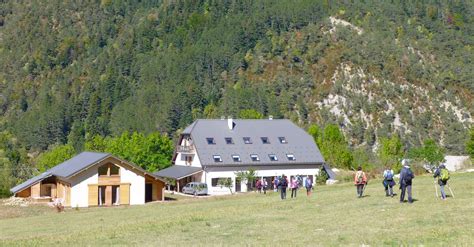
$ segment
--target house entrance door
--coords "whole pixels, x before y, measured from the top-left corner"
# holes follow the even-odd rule
[[[240,178],[236,178],[235,181],[235,192],[241,192],[241,182]]]
[[[145,202],[149,202],[152,201],[152,185],[151,183],[147,183],[146,185],[145,183]]]

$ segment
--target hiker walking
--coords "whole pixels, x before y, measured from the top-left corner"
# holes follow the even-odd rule
[[[311,197],[311,193],[313,185],[312,181],[310,177],[307,177],[305,181],[305,187],[306,189],[308,198],[310,195]]]
[[[266,179],[263,179],[262,182],[262,187],[264,194],[266,194],[268,183]]]
[[[260,179],[257,179],[256,184],[257,189],[258,193],[261,193],[262,189],[262,183]]]
[[[438,176],[438,183],[440,187],[441,194],[441,198],[444,200],[446,200],[446,194],[444,189],[450,177],[449,172],[446,168],[444,164],[441,164],[436,170],[434,174],[434,178],[437,178]]]
[[[394,195],[393,190],[393,186],[396,184],[393,178],[394,178],[394,174],[393,170],[388,167],[384,170],[383,177],[384,177],[383,184],[385,188],[386,195],[387,197],[389,196],[393,197]]]
[[[278,192],[279,186],[279,179],[276,175],[273,182],[274,186],[274,192]]]
[[[354,183],[356,186],[357,190],[357,194],[359,198],[361,198],[363,194],[364,190],[364,187],[367,183],[367,179],[366,175],[362,170],[361,166],[359,166],[356,173],[355,174],[354,179]]]
[[[286,190],[288,186],[288,181],[286,177],[287,176],[282,175],[282,177],[277,181],[279,181],[278,184],[279,189],[281,192],[281,200],[286,199]]]
[[[291,183],[290,187],[292,192],[291,194],[291,198],[295,197],[296,199],[298,186],[298,181],[296,177],[293,177],[292,181],[291,179]]]
[[[400,181],[399,181],[401,193],[400,194],[400,202],[403,203],[404,201],[405,196],[405,192],[407,192],[408,196],[408,203],[412,203],[413,202],[412,195],[412,179],[415,177],[410,167],[408,160],[404,159],[403,158],[402,163],[403,167],[400,173]]]

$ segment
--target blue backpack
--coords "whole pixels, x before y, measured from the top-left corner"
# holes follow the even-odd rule
[[[386,180],[389,181],[393,180],[393,173],[389,170],[388,169],[386,176]]]

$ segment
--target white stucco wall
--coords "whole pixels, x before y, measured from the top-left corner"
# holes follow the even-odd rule
[[[190,166],[195,167],[201,167],[201,165],[199,157],[197,153],[194,153],[193,160]],[[175,161],[175,165],[178,165],[187,166],[186,162],[183,160],[182,159],[182,155],[181,153],[177,153],[176,159]]]
[[[135,205],[144,204],[145,202],[145,180],[144,176],[139,175],[134,172],[123,167],[120,168],[121,179],[121,183],[130,183],[130,205]]]
[[[212,178],[224,178],[229,177],[233,179],[233,184],[232,191],[235,192],[235,183],[236,177],[234,171],[216,171],[214,172],[208,172],[203,174],[203,178],[202,182],[205,182],[208,186],[208,193],[212,195],[229,194],[230,192],[228,188],[219,186],[213,187],[212,184]],[[288,179],[292,176],[300,175],[303,176],[309,176],[309,175],[313,176],[313,180],[316,174],[319,174],[319,168],[313,168],[311,169],[289,169],[267,170],[256,170],[257,176],[260,177],[269,177],[280,176],[284,174]],[[241,192],[246,192],[247,188],[246,184],[242,182],[241,185]]]
[[[98,184],[98,176],[97,167],[93,167],[84,171],[76,176],[72,177],[71,188],[71,207],[88,207],[88,184]]]

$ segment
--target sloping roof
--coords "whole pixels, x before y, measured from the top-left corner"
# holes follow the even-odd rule
[[[229,129],[227,119],[223,120],[205,120],[199,119],[185,129],[191,135],[202,165],[207,166],[224,165],[228,164],[237,165],[266,165],[311,164],[324,164],[324,159],[319,150],[312,137],[302,129],[290,121],[285,119],[273,120],[250,120],[234,119],[233,130]],[[242,137],[250,137],[253,144],[245,144]],[[215,162],[212,155],[220,155],[223,162]],[[240,155],[241,162],[234,162],[231,155]],[[259,156],[260,161],[252,161],[250,155],[255,154]],[[278,161],[270,161],[269,154],[276,154]],[[266,145],[262,143],[261,137],[267,137],[270,143]],[[225,137],[231,137],[234,144],[226,144]],[[286,154],[294,154],[295,161],[289,161]],[[206,138],[214,138],[215,144],[208,144]],[[280,143],[279,137],[285,137],[287,144]]]
[[[48,177],[53,176],[64,178],[68,178],[80,172],[88,167],[97,163],[107,158],[112,157],[121,161],[121,159],[115,157],[108,153],[88,152],[83,152],[66,161],[56,166],[55,166],[43,173],[26,181],[23,183],[14,187],[10,190],[12,193],[16,193]],[[128,164],[145,173],[157,178],[156,176],[151,173],[147,172],[140,167],[130,162],[125,162]]]
[[[68,177],[77,173],[90,166],[91,165],[96,163],[111,156],[110,154],[106,153],[87,152],[83,152],[66,161],[54,167],[49,170],[53,175],[63,177]]]
[[[12,193],[16,193],[21,191],[27,188],[32,185],[33,185],[42,180],[51,176],[53,175],[49,172],[45,172],[43,173],[38,175],[32,178],[31,178],[24,182],[10,189],[10,190]]]
[[[177,179],[180,179],[197,173],[203,170],[199,167],[193,167],[187,166],[175,165],[168,168],[159,171],[153,174],[160,177],[161,177]]]

